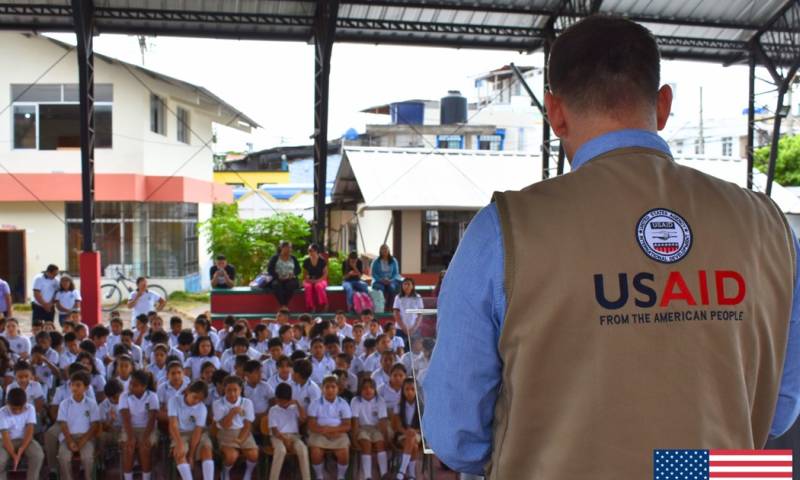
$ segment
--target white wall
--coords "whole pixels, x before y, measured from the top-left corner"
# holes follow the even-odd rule
[[[48,264],[55,264],[62,268],[66,268],[66,227],[55,215],[64,219],[64,202],[47,202],[46,204],[55,214],[51,213],[41,204],[34,202],[8,202],[1,205],[0,212],[0,224],[5,228],[12,228],[25,231],[26,262],[25,266],[26,286],[25,292],[27,297],[32,296],[32,287],[34,278],[45,269]]]
[[[189,146],[177,141],[177,119],[173,113],[167,112],[166,136],[151,132],[149,116],[149,91],[119,63],[110,63],[95,57],[95,83],[113,83],[112,149],[96,149],[96,173],[129,173],[162,176],[176,175],[210,181],[213,176],[213,157],[210,149],[200,147],[212,137],[212,121],[227,123],[231,118],[218,116],[217,107],[204,103],[200,106],[200,98],[192,91],[160,81],[132,68],[132,72],[145,84],[167,100],[167,107],[174,112],[178,104],[190,111],[190,125],[200,138],[192,134]],[[11,100],[10,84],[30,84],[65,53],[64,49],[42,37],[27,37],[18,33],[0,32],[0,105],[7,105]],[[0,161],[13,173],[80,173],[80,154],[79,150],[57,151],[13,150],[13,107],[0,114]],[[76,54],[73,50],[42,78],[39,83],[78,83]],[[201,150],[191,161],[181,167],[197,150]]]
[[[404,273],[417,273],[421,272],[422,256],[422,211],[402,211],[402,252],[400,270]]]
[[[357,239],[358,251],[359,254],[374,257],[378,255],[379,249],[387,235],[387,228],[389,232],[387,242],[391,247],[392,241],[392,231],[390,227],[392,216],[392,212],[383,210],[362,210],[358,215],[359,235]]]

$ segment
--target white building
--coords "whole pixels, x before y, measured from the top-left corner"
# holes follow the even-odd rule
[[[213,201],[232,201],[231,187],[214,183],[211,144],[213,122],[249,132],[255,122],[204,88],[95,53],[96,141],[95,165],[96,209],[95,239],[104,273],[120,267],[129,275],[148,275],[169,289],[183,289],[185,276],[198,272],[207,257],[205,241],[197,234],[197,223],[210,218]],[[0,166],[0,275],[13,286],[17,302],[30,295],[33,278],[50,262],[77,276],[81,237],[81,190],[77,54],[70,46],[45,37],[13,33],[0,33],[0,105],[10,105],[0,116]]]

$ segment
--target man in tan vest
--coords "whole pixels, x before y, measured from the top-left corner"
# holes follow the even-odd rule
[[[798,317],[797,242],[782,213],[769,198],[677,164],[657,132],[666,126],[673,96],[669,86],[660,87],[660,58],[655,40],[648,30],[630,21],[592,16],[564,31],[552,46],[549,71],[550,91],[545,98],[549,119],[570,160],[573,172],[514,192],[501,193],[473,219],[448,270],[439,299],[438,340],[423,386],[425,405],[423,431],[430,446],[443,461],[458,471],[504,480],[642,480],[653,477],[653,449],[758,449],[794,424],[800,405],[800,329]]]

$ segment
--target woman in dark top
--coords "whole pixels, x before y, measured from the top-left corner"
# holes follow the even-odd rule
[[[326,291],[328,275],[327,261],[320,256],[320,247],[316,244],[311,244],[308,249],[309,256],[303,261],[304,279],[303,284],[305,296],[305,302],[307,311],[313,313],[325,311],[328,305],[328,300]]]
[[[292,253],[292,246],[290,242],[286,241],[281,241],[279,248],[278,253],[270,259],[267,270],[272,279],[271,287],[280,307],[287,307],[292,296],[299,287],[298,276],[301,271],[300,265],[297,259]]]
[[[368,293],[368,286],[365,282],[361,280],[364,271],[362,262],[358,257],[357,252],[351,252],[348,257],[343,263],[342,267],[343,275],[343,280],[342,285],[346,295],[346,299],[348,310],[353,310],[353,296],[354,292],[359,292]]]

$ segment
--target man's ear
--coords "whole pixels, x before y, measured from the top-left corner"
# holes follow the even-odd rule
[[[544,101],[547,114],[550,125],[555,134],[560,138],[562,138],[568,134],[568,128],[562,99],[554,95],[549,91],[545,93]]]
[[[664,85],[659,89],[656,107],[657,123],[657,128],[659,131],[664,129],[669,118],[673,99],[673,93],[671,87],[668,85]]]

